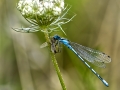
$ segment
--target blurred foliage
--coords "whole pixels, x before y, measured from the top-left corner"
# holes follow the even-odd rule
[[[74,42],[79,43],[86,46],[103,51],[110,55],[112,59],[111,63],[107,65],[107,68],[101,69],[90,64],[105,80],[109,82],[110,87],[105,87],[97,77],[78,59],[76,55],[67,48],[63,46],[62,52],[56,55],[57,60],[60,68],[68,90],[120,90],[119,82],[120,84],[120,69],[119,71],[120,65],[119,66],[120,60],[119,61],[120,56],[120,39],[119,41],[120,35],[120,0],[65,0],[66,4],[73,6],[72,7],[68,15],[72,15],[77,14],[77,15],[72,21],[65,25],[62,26],[67,35],[66,37],[62,32],[55,32],[50,35],[58,34]],[[30,24],[26,21],[24,19],[16,8],[17,0],[1,0],[0,3],[0,90],[62,90],[57,76],[52,64],[47,47],[42,49],[39,48],[40,45],[45,42],[44,34],[41,32],[25,34],[16,32],[11,29],[11,27],[19,27],[23,26],[26,27]]]

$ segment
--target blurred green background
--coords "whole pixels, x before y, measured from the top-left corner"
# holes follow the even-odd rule
[[[67,38],[72,41],[98,50],[102,51],[111,56],[112,62],[108,64],[106,68],[99,68],[90,64],[109,84],[109,87],[105,87],[101,81],[80,61],[76,55],[67,48],[63,46],[62,52],[56,55],[57,60],[66,85],[68,90],[120,90],[120,69],[119,71],[120,65],[120,27],[120,0],[65,0],[66,3],[72,6],[72,7],[69,13],[71,15],[77,14],[77,16],[70,22],[63,26],[64,31],[66,32],[67,36],[66,36],[59,32],[52,33],[52,35],[59,33],[61,36]],[[13,31],[11,28],[14,27],[19,27],[23,26],[25,27],[29,26],[28,22],[22,17],[20,13],[16,8],[16,4],[19,0],[0,0],[0,90],[62,90],[61,86],[53,66],[52,62],[50,58],[48,48],[39,49],[40,45],[45,42],[44,34],[42,32],[32,33],[25,33],[25,34]]]

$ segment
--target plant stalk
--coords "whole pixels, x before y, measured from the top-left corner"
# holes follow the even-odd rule
[[[56,59],[54,54],[51,50],[50,48],[51,48],[50,42],[49,35],[48,33],[44,33],[45,35],[46,41],[47,41],[50,52],[50,54],[54,67],[56,71],[61,84],[63,90],[67,90],[63,79],[61,73]]]

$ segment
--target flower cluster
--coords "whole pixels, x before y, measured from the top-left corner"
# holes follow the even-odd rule
[[[64,0],[20,0],[18,3],[17,9],[18,7],[18,9],[25,18],[36,20],[35,19],[37,20],[37,24],[38,23],[41,25],[46,25],[46,24],[48,25],[57,17],[61,14],[64,8]]]
[[[64,4],[64,0],[20,0],[17,5],[17,9],[21,12],[22,16],[31,24],[31,26],[27,28],[14,28],[15,31],[20,32],[26,32],[24,33],[32,32],[36,32],[41,30],[41,31],[49,33],[53,31],[54,31],[59,28],[65,33],[62,28],[61,25],[65,24],[71,20],[75,15],[71,18],[69,19],[70,18],[65,18],[65,17],[68,12],[70,8],[69,9],[67,5],[65,8]],[[44,28],[47,28],[47,31],[44,30]]]

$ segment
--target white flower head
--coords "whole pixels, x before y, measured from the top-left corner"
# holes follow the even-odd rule
[[[17,5],[17,9],[21,12],[22,16],[29,22],[32,24],[30,27],[26,28],[15,29],[16,31],[21,32],[21,31],[24,32],[35,32],[40,30],[44,32],[44,30],[42,30],[43,28],[47,26],[47,28],[49,29],[48,33],[49,32],[55,31],[58,27],[59,28],[64,32],[61,26],[61,25],[66,23],[70,21],[74,16],[73,17],[69,19],[70,18],[66,18],[64,17],[68,12],[70,8],[67,7],[69,6],[64,7],[64,0],[20,0]]]
[[[20,0],[18,3],[17,9],[18,7],[18,9],[25,18],[32,19],[38,19],[41,23],[42,24],[46,23],[49,21],[51,21],[51,17],[53,19],[59,16],[59,14],[60,16],[64,8],[64,0]],[[45,19],[49,19],[47,20],[46,20],[47,22],[45,22]],[[44,22],[42,22],[43,20],[44,18]]]

